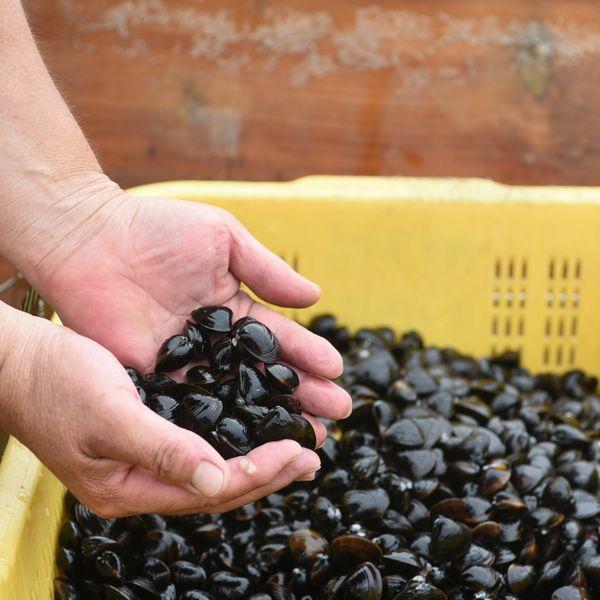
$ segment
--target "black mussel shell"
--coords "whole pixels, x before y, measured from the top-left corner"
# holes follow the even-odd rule
[[[164,341],[158,352],[156,362],[155,370],[159,372],[166,371],[174,371],[188,364],[193,359],[194,353],[194,347],[191,341],[185,335],[175,335]]]
[[[189,383],[186,382],[182,383],[177,383],[174,393],[168,395],[171,395],[180,401],[189,394],[195,393],[206,394],[210,394],[210,391],[198,385],[196,385]]]
[[[214,428],[220,417],[223,411],[223,403],[218,399],[212,396],[205,394],[194,393],[186,395],[181,403],[182,409],[182,421],[185,426],[199,435],[202,435]]]
[[[344,511],[349,519],[359,521],[368,518],[383,515],[389,507],[390,503],[390,499],[386,491],[381,488],[374,488],[366,490],[352,490],[348,491],[343,495],[342,502],[342,507]]]
[[[245,577],[236,575],[232,572],[226,571],[219,571],[214,573],[210,577],[209,589],[212,595],[216,598],[225,598],[235,600],[242,600],[248,597],[250,588],[250,581]]]
[[[519,596],[533,589],[537,580],[537,575],[534,567],[530,565],[511,564],[508,568],[507,577],[507,582],[511,591]]]
[[[67,576],[73,576],[76,569],[78,556],[75,550],[67,548],[61,548],[58,553],[57,558],[57,565],[59,568],[60,572]]]
[[[177,382],[165,374],[153,372],[145,375],[143,379],[142,386],[147,393],[150,394],[158,392],[170,394],[174,392],[177,386]]]
[[[221,441],[239,455],[247,454],[251,450],[252,446],[249,430],[245,424],[238,419],[230,417],[224,417],[217,425],[216,431]]]
[[[331,547],[333,556],[336,562],[344,568],[355,566],[363,562],[372,562],[376,564],[380,562],[382,556],[382,552],[380,548],[375,542],[363,537],[349,534],[345,534],[337,537],[332,540]]]
[[[234,366],[235,358],[233,350],[232,340],[228,337],[223,337],[212,345],[208,355],[208,361],[214,373],[225,374],[232,370]]]
[[[271,397],[265,404],[270,407],[281,406],[287,410],[291,414],[298,414],[298,415],[302,413],[302,406],[300,400],[296,396],[289,394],[282,394],[282,395]]]
[[[236,380],[236,385],[238,393],[245,403],[250,404],[263,403],[268,400],[269,394],[266,379],[260,370],[247,360],[242,360],[239,365]]]
[[[395,551],[383,556],[383,561],[386,568],[386,573],[401,575],[408,578],[411,578],[415,576],[422,570],[424,566],[423,562],[416,553],[406,549]]]
[[[142,571],[147,579],[153,584],[156,589],[161,590],[165,589],[171,581],[171,574],[170,570],[166,564],[158,558],[150,557],[143,563]]]
[[[133,367],[125,367],[125,369],[132,381],[136,386],[142,386],[143,384],[143,378],[139,371]]]
[[[269,411],[267,407],[259,405],[254,405],[245,404],[234,406],[232,410],[234,416],[241,420],[249,427],[253,430],[262,419],[266,416]]]
[[[143,577],[137,577],[127,582],[128,587],[136,594],[136,598],[140,598],[142,600],[162,600],[160,591],[157,590],[151,582]]]
[[[210,344],[207,333],[204,332],[200,326],[192,321],[187,320],[184,330],[184,334],[186,335],[193,345],[196,359],[205,357],[210,347]]]
[[[222,379],[215,383],[213,390],[213,394],[223,402],[227,406],[231,405],[234,399],[236,392],[236,387],[234,379]]]
[[[356,598],[362,600],[376,600],[382,597],[383,586],[381,574],[378,568],[369,561],[360,565],[352,572],[346,576],[340,587],[336,597],[352,599]]]
[[[179,596],[178,600],[213,600],[213,596],[209,596],[205,593],[199,590],[186,590]],[[270,600],[270,595],[266,597]],[[251,600],[255,597],[252,595]]]
[[[62,547],[71,548],[76,548],[79,544],[81,540],[81,534],[79,528],[75,522],[71,520],[65,521],[61,527],[59,535],[59,542]]]
[[[146,405],[154,412],[166,419],[174,423],[177,423],[179,416],[179,412],[180,406],[178,401],[171,396],[161,393],[155,393],[147,398]]]
[[[296,372],[290,367],[281,363],[273,363],[265,365],[265,373],[268,384],[274,389],[278,390],[286,394],[291,394],[295,388],[299,385],[299,378]]]
[[[332,530],[340,523],[342,516],[340,509],[336,506],[327,498],[323,496],[319,496],[315,500],[311,510],[312,521],[319,530]]]
[[[296,563],[305,566],[312,566],[320,554],[329,554],[329,543],[323,536],[314,530],[305,529],[301,529],[292,533],[289,538],[288,543],[292,558]]]
[[[462,584],[469,589],[474,590],[490,590],[495,588],[499,584],[500,578],[499,573],[489,566],[474,565],[463,571],[460,578]]]
[[[237,351],[251,360],[256,362],[273,363],[278,360],[280,353],[279,343],[277,339],[267,326],[253,319],[237,321],[232,330],[232,341]]]
[[[400,446],[408,448],[417,448],[421,447],[425,444],[426,440],[424,432],[419,426],[417,421],[413,419],[401,419],[392,424],[384,433],[383,438],[387,441]]]
[[[331,337],[334,333],[337,327],[337,320],[335,316],[331,314],[322,314],[312,318],[307,327],[308,329],[317,335],[327,338]]]
[[[186,561],[176,561],[169,566],[172,574],[173,580],[178,590],[184,590],[203,587],[207,579],[207,575],[205,570],[202,566]]]
[[[125,566],[120,556],[112,550],[103,550],[94,560],[94,569],[102,579],[114,582],[118,582],[122,581],[125,573]]]
[[[438,516],[435,520],[433,524],[431,536],[431,552],[436,559],[442,562],[458,558],[466,553],[471,545],[472,535],[471,530],[466,526],[461,523],[443,516]]]
[[[72,583],[67,580],[63,578],[56,578],[54,581],[54,600],[79,600],[80,597],[75,587]]]
[[[210,306],[208,307],[201,307],[193,311],[191,315],[194,320],[203,330],[213,333],[227,333],[231,331],[232,323],[232,312],[229,308],[222,306]]]
[[[269,411],[261,421],[256,426],[256,437],[260,444],[290,438],[294,430],[294,422],[291,414],[282,407],[277,406]]]
[[[208,391],[212,390],[216,382],[216,378],[209,368],[201,366],[195,366],[187,370],[185,377],[187,382],[200,387]]]
[[[393,600],[447,600],[447,597],[445,593],[437,587],[427,582],[422,576],[416,576],[408,582],[406,586],[395,596]]]
[[[313,427],[309,421],[301,415],[295,414],[291,414],[291,419],[292,417],[294,431],[291,439],[295,440],[302,446],[311,450],[315,450],[316,446],[316,435]]]
[[[137,596],[129,587],[125,586],[117,586],[110,584],[106,584],[102,586],[104,591],[104,596],[105,600],[137,600]]]

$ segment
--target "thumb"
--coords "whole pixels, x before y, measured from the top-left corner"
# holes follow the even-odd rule
[[[231,239],[230,270],[237,279],[245,284],[257,295],[265,301],[281,306],[301,308],[314,304],[319,298],[321,294],[320,287],[299,274],[282,259],[269,250],[256,240],[243,226],[239,221],[233,219],[229,224]]]
[[[140,402],[130,402],[121,414],[116,437],[119,441],[112,449],[110,457],[142,468],[153,473],[164,482],[190,488],[207,497],[218,496],[227,485],[230,477],[230,467],[215,449],[201,437],[190,431],[179,427],[157,415]]]

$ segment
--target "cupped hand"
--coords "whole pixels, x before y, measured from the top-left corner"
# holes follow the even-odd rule
[[[134,366],[145,372],[152,371],[158,346],[169,336],[182,331],[186,319],[197,306],[226,305],[232,309],[235,319],[250,315],[267,324],[280,340],[284,360],[298,371],[301,382],[297,393],[308,413],[333,419],[345,417],[350,409],[350,400],[347,393],[327,379],[337,377],[342,371],[342,358],[327,341],[253,299],[239,288],[242,281],[262,300],[285,307],[304,307],[315,303],[320,295],[319,287],[298,274],[286,263],[263,246],[227,211],[205,204],[158,198],[136,198],[122,193],[93,214],[39,263],[36,281],[65,324],[109,349],[123,364]]]
[[[298,274],[282,260],[264,247],[228,212],[205,204],[158,198],[135,198],[119,191],[99,200],[96,210],[87,210],[86,220],[66,219],[60,226],[61,242],[36,263],[34,281],[66,325],[110,350],[122,364],[131,365],[145,372],[152,371],[157,349],[165,338],[181,331],[191,311],[200,306],[225,304],[233,310],[235,320],[248,314],[267,324],[279,339],[284,360],[298,372],[301,382],[296,391],[306,414],[334,419],[346,417],[352,408],[349,394],[328,380],[339,375],[342,369],[342,358],[328,342],[262,304],[240,290],[242,281],[262,300],[282,306],[302,307],[314,304],[320,295],[319,287]],[[229,494],[247,501],[265,495],[298,477],[311,477],[318,462],[316,454],[299,448],[294,442],[282,441],[256,448],[246,463],[243,459],[233,459],[228,476]],[[170,425],[160,424],[171,429],[166,439],[166,463],[194,456],[195,448],[201,448],[217,460],[216,452],[195,435]],[[135,475],[132,479],[140,496],[163,484],[140,474],[138,467],[149,467],[130,455],[119,457]],[[136,405],[145,415],[144,419],[130,422],[140,440],[149,443],[153,435],[149,422],[156,424],[156,417]],[[168,511],[188,510],[191,499],[186,492],[171,490]],[[318,420],[311,419],[319,441],[324,440],[325,430]],[[118,414],[108,412],[106,427],[119,419]],[[184,470],[189,484],[192,462],[193,458]],[[228,509],[235,505],[220,502],[219,509]],[[99,448],[96,455],[113,461]],[[165,467],[150,471],[164,476]],[[129,394],[136,397],[135,389],[129,387]]]
[[[273,492],[299,478],[311,479],[319,465],[318,456],[290,440],[262,445],[243,457],[225,460],[202,438],[163,419],[144,406],[126,372],[112,354],[98,344],[69,330],[20,313],[19,319],[27,319],[22,328],[26,333],[7,355],[2,368],[2,389],[8,391],[3,406],[8,408],[2,422],[47,465],[72,491],[80,500],[104,517],[114,517],[140,513],[169,513],[224,512]]]

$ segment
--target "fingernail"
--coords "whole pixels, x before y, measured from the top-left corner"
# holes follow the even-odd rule
[[[312,473],[308,473],[302,476],[297,478],[297,481],[311,481],[315,479],[316,477],[316,472],[310,472]]]
[[[201,494],[208,497],[212,497],[218,494],[222,489],[224,481],[224,474],[222,470],[212,463],[205,461],[201,461],[196,468],[195,472],[192,479],[192,486]]]
[[[349,417],[352,414],[353,410],[352,402],[351,401],[348,409],[344,417],[343,418],[345,419]]]

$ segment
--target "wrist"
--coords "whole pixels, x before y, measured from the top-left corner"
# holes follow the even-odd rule
[[[19,424],[23,422],[23,413],[24,406],[30,394],[30,385],[34,367],[33,358],[44,334],[44,328],[50,324],[40,319],[29,315],[0,302],[0,427],[21,438]]]
[[[32,285],[44,293],[45,283],[55,268],[81,244],[102,228],[115,208],[125,200],[126,195],[121,188],[102,173],[82,171],[60,176],[53,175],[37,179],[34,185],[13,191],[0,210],[2,221],[0,228],[0,254],[4,255],[19,269]]]

